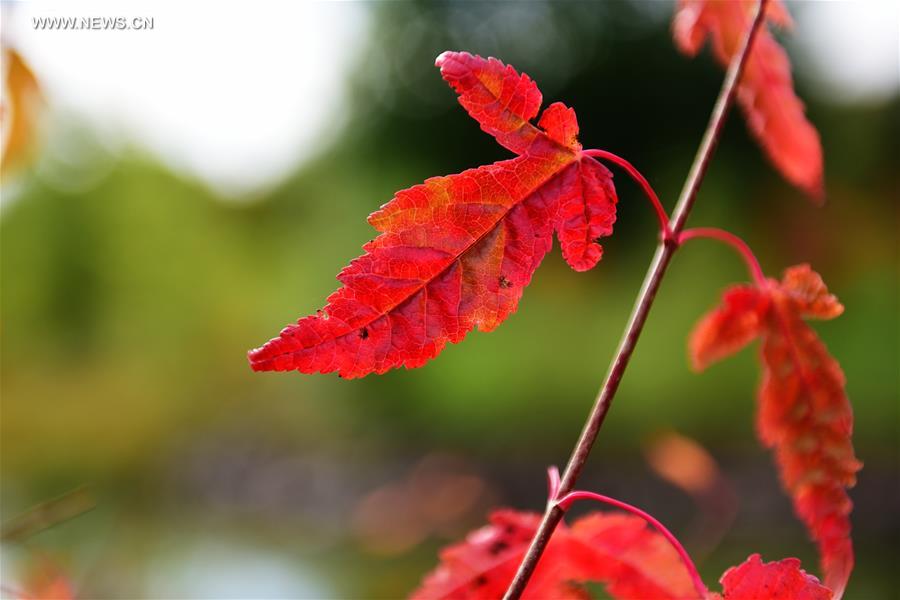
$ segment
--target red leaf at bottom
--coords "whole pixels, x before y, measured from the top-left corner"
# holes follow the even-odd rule
[[[575,583],[602,582],[612,597],[623,599],[644,598],[657,600],[695,598],[697,594],[686,569],[677,553],[661,535],[650,529],[642,519],[629,515],[595,512],[575,522],[571,528],[561,524],[554,533],[522,597],[538,600],[589,597]],[[440,553],[441,564],[425,578],[422,585],[411,595],[414,600],[454,599],[463,600],[502,598],[514,575],[540,522],[540,514],[503,510],[492,513],[489,525],[469,534],[464,542],[446,548]]]
[[[817,579],[800,568],[800,561],[795,558],[789,558],[776,562],[763,563],[759,554],[753,554],[741,565],[728,569],[720,580],[723,587],[724,600],[830,600],[833,594],[829,589],[821,585]]]

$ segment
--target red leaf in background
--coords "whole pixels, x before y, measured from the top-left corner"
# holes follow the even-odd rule
[[[597,582],[605,584],[608,593],[615,598],[696,598],[696,593],[684,565],[671,545],[660,535],[647,527],[642,519],[629,515],[596,512],[576,521],[570,529],[561,524],[554,534],[523,596],[534,599],[590,597],[576,583]],[[450,598],[457,599],[502,598],[540,522],[540,514],[504,510],[493,513],[489,525],[470,534],[464,542],[449,547],[441,552],[441,564],[425,578],[421,587],[411,595],[418,600]]]
[[[854,455],[851,439],[853,419],[841,368],[802,317],[830,319],[842,313],[843,307],[827,290],[821,278],[805,264],[787,269],[781,283],[770,279],[767,287],[736,286],[725,292],[723,305],[704,317],[691,335],[690,348],[693,364],[701,368],[740,349],[756,336],[761,336],[764,372],[758,400],[758,432],[762,442],[774,450],[784,486],[792,496],[795,509],[818,544],[826,583],[840,598],[854,564],[849,517],[852,505],[845,489],[855,485],[855,474],[862,466]]]
[[[446,52],[436,59],[443,76],[460,95],[460,104],[503,145],[520,156],[446,177],[436,177],[399,193],[368,219],[381,234],[363,247],[366,252],[337,275],[343,286],[329,297],[324,310],[283,329],[279,336],[248,355],[254,371],[338,372],[343,377],[359,377],[401,366],[418,367],[438,355],[448,342],[458,343],[475,327],[490,332],[515,310],[522,293],[551,245],[555,230],[565,259],[577,271],[592,269],[603,253],[597,239],[611,234],[615,216],[616,195],[609,170],[582,153],[574,111],[557,102],[546,108],[537,126],[530,123],[539,110],[542,96],[532,80],[495,59],[486,59],[466,53]]]
[[[799,559],[789,558],[777,562],[763,563],[758,554],[754,554],[740,565],[727,570],[720,580],[725,600],[828,600],[832,598],[832,592],[820,584],[818,579],[801,569]]]
[[[18,600],[74,600],[76,596],[70,580],[62,570],[48,559],[43,558],[35,561],[29,570],[26,580],[26,590],[17,594]]]
[[[803,103],[794,92],[789,58],[767,29],[761,29],[754,44],[738,89],[738,100],[744,110],[748,126],[773,163],[787,180],[819,201],[823,199],[823,158],[819,136],[815,128],[806,118]],[[680,50],[691,56],[696,55],[705,40],[710,39],[713,53],[718,62],[725,67],[730,63],[751,23],[755,1],[741,0],[680,0],[673,22],[674,39]],[[772,0],[767,10],[767,21],[788,28],[791,24],[790,16],[779,0]]]
[[[32,588],[21,596],[20,600],[74,600],[75,596],[70,583],[66,578],[60,576],[54,579],[45,581],[36,587]]]

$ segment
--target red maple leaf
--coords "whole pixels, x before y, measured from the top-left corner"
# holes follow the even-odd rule
[[[593,512],[575,522],[571,528],[561,524],[554,533],[522,597],[534,599],[582,599],[591,597],[579,584],[600,583],[611,598],[625,600],[695,599],[701,597],[678,554],[663,536],[648,527],[641,517],[617,513]],[[490,524],[469,534],[465,541],[446,548],[440,554],[441,564],[425,577],[421,586],[410,595],[413,600],[489,600],[503,596],[540,522],[540,514],[501,510],[490,516]],[[799,560],[791,558],[764,564],[757,553],[738,566],[730,568],[721,578],[723,594],[706,592],[704,596],[709,600],[826,600],[832,597],[831,591],[801,569]]]
[[[663,537],[648,528],[642,519],[629,515],[595,512],[575,522],[571,528],[561,524],[553,535],[523,595],[525,599],[570,598],[588,598],[586,592],[575,584],[589,582],[603,583],[613,598],[697,598],[696,593],[684,565],[676,552]],[[490,524],[469,534],[464,542],[449,547],[440,552],[441,564],[426,576],[421,586],[410,596],[415,600],[455,599],[468,600],[502,597],[512,579],[540,522],[540,514],[502,510],[491,514]]]
[[[823,155],[818,132],[805,116],[803,103],[794,92],[789,57],[765,27],[755,41],[738,88],[738,101],[744,110],[748,126],[771,160],[787,180],[818,200],[823,198]],[[710,39],[713,53],[717,61],[725,68],[740,48],[740,44],[752,20],[755,1],[743,0],[680,0],[673,22],[674,39],[680,50],[691,56],[696,55],[706,39]],[[790,16],[779,0],[772,0],[768,6],[766,17],[769,22],[784,27],[791,26]]]
[[[759,554],[753,554],[741,565],[728,569],[720,579],[723,589],[724,600],[830,600],[833,596],[832,591],[819,583],[818,579],[801,569],[799,560],[795,558],[788,558],[777,562],[763,563]]]
[[[248,355],[254,371],[338,372],[342,377],[358,377],[400,366],[419,367],[442,351],[448,342],[460,342],[473,327],[490,332],[515,310],[523,291],[551,245],[554,231],[559,238],[564,258],[577,271],[589,270],[603,254],[597,239],[611,234],[615,216],[616,197],[610,171],[584,153],[577,139],[578,127],[574,111],[557,102],[545,109],[536,127],[531,122],[540,108],[541,94],[533,80],[499,61],[457,52],[445,52],[435,61],[445,79],[459,94],[459,101],[480,126],[518,157],[443,177],[436,177],[401,192],[368,218],[381,235],[363,247],[365,252],[337,275],[343,286],[330,296],[324,309],[285,328],[278,336]]]
[[[818,544],[826,583],[840,598],[854,565],[849,516],[852,506],[846,490],[855,484],[855,474],[861,467],[851,445],[852,411],[844,389],[845,379],[839,365],[803,318],[810,317],[829,319],[840,315],[844,308],[828,291],[820,276],[806,264],[788,268],[781,282],[769,279],[763,287],[744,285],[731,288],[725,292],[722,305],[703,318],[692,333],[689,346],[693,364],[698,370],[717,360],[735,352],[757,337],[762,337],[762,360],[764,372],[758,400],[758,434],[765,445],[774,449],[783,484],[792,497],[795,509]]]

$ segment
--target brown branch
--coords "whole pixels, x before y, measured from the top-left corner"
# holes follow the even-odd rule
[[[753,22],[746,35],[741,48],[731,62],[699,148],[680,195],[671,219],[672,239],[662,239],[658,245],[638,295],[632,312],[605,380],[567,465],[558,492],[559,498],[571,492],[584,467],[634,350],[666,270],[678,246],[676,239],[684,227],[721,133],[727,115],[736,97],[738,81],[746,64],[753,41],[764,20],[766,0],[760,0]],[[564,512],[551,500],[543,516],[541,523],[521,564],[505,595],[503,600],[516,600],[521,596]]]
[[[7,542],[22,542],[28,537],[88,512],[95,507],[96,502],[89,490],[84,487],[78,487],[59,497],[41,503],[31,508],[24,513],[3,524],[0,530],[0,541]]]

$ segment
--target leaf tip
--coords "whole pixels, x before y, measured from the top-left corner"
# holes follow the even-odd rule
[[[821,207],[825,205],[827,200],[824,184],[820,179],[812,185],[806,188],[806,192],[811,201],[818,207]]]
[[[689,368],[694,373],[699,374],[705,371],[711,363],[707,360],[702,359],[698,350],[694,348],[693,338],[689,338],[688,358]]]
[[[435,60],[435,67],[441,68],[452,56],[458,53],[454,51],[447,50],[438,55]]]
[[[272,370],[270,363],[267,359],[266,345],[252,349],[247,352],[247,357],[250,368],[255,372],[259,372]]]
[[[292,333],[292,326],[288,326],[281,331],[279,336],[271,339],[261,346],[247,352],[247,356],[250,367],[254,372],[279,371],[288,371],[298,369],[294,362],[292,352],[295,349],[286,338],[285,333]]]

